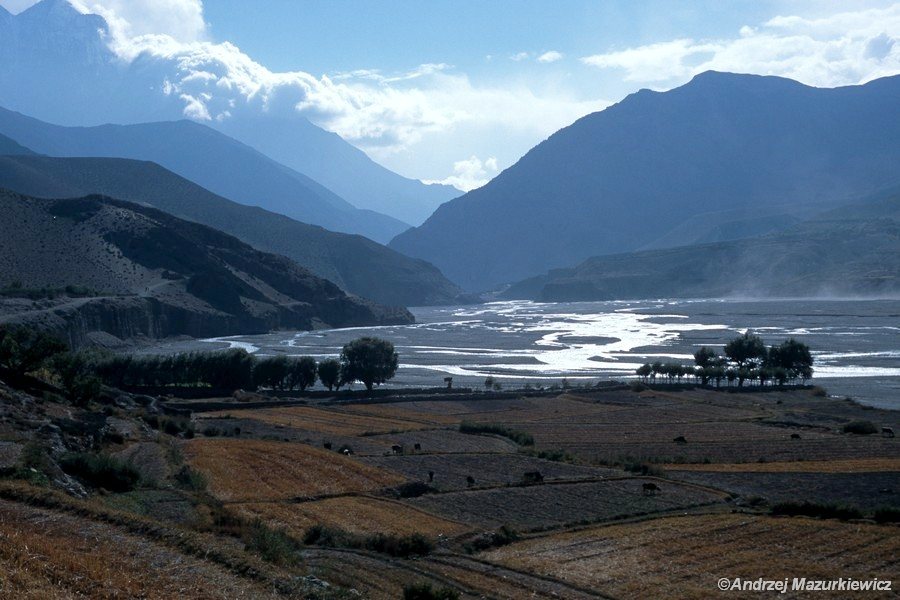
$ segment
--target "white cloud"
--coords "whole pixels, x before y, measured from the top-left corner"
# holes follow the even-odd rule
[[[530,53],[522,51],[524,52],[519,52],[510,56],[510,60],[518,62],[528,59],[530,57]]]
[[[544,53],[537,57],[536,61],[543,63],[552,63],[560,60],[565,57],[563,54],[555,50],[551,50]]]
[[[453,174],[442,180],[430,181],[424,183],[438,183],[452,186],[466,192],[484,185],[499,171],[498,162],[494,156],[483,160],[473,155],[467,159],[454,162],[453,169]]]
[[[866,82],[874,78],[900,73],[900,44],[894,42],[900,38],[900,3],[890,7],[839,13],[824,18],[810,19],[797,16],[778,16],[756,27],[743,26],[737,38],[708,40],[679,39],[585,57],[581,59],[584,64],[600,68],[625,70],[625,80],[639,82],[680,82],[706,70],[713,70],[785,76],[812,85],[828,87]]]

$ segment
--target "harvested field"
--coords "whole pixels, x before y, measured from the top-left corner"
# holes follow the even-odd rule
[[[799,518],[790,519],[731,514],[663,518],[633,523],[598,527],[526,540],[482,554],[482,558],[603,592],[619,598],[676,598],[695,599],[735,597],[735,592],[719,593],[716,587],[719,578],[774,579],[801,577],[812,579],[896,577],[900,540],[895,527],[855,524]],[[895,597],[866,592],[865,597]],[[778,597],[804,597],[789,593]]]
[[[320,432],[325,434],[355,436],[365,433],[388,433],[392,431],[404,431],[429,428],[428,424],[408,420],[355,414],[334,409],[317,408],[305,406],[224,411],[207,413],[206,417],[213,418],[227,415],[256,420],[268,424]]]
[[[493,529],[505,524],[524,531],[538,530],[646,514],[724,501],[725,495],[669,481],[654,481],[662,490],[654,495],[645,495],[641,486],[649,480],[641,478],[628,478],[595,482],[533,485],[428,495],[405,501],[409,504],[453,520],[489,529]]]
[[[853,459],[822,461],[813,461],[750,463],[693,464],[669,465],[665,469],[675,471],[722,472],[765,473],[780,472],[803,473],[841,473],[900,472],[900,458],[875,458],[871,459]]]
[[[371,490],[401,483],[404,477],[375,467],[366,465],[335,452],[295,443],[240,439],[197,439],[184,444],[185,455],[190,464],[208,476],[210,492],[221,500],[232,502],[267,501]]]
[[[368,464],[403,474],[410,480],[427,482],[429,470],[435,473],[431,486],[443,491],[466,489],[466,476],[476,477],[479,486],[501,486],[521,483],[525,472],[539,471],[546,481],[569,479],[596,479],[607,476],[623,476],[623,471],[582,466],[540,459],[521,454],[499,454],[412,455],[380,457],[368,457],[362,460]]]
[[[359,438],[364,444],[377,445],[379,451],[370,453],[380,455],[390,451],[392,445],[399,444],[407,448],[414,448],[416,443],[420,444],[422,453],[514,453],[518,451],[518,445],[506,438],[493,435],[479,435],[465,434],[454,430],[425,430],[394,434],[389,434],[374,436],[367,436]],[[368,453],[366,447],[361,445],[361,450],[357,453]]]
[[[179,553],[164,545],[127,533],[107,524],[0,500],[0,597],[38,600],[80,598],[114,599],[129,598],[166,599],[180,597],[204,599],[233,598],[278,598],[263,585],[242,579],[217,565]]]
[[[309,502],[293,503],[280,502],[266,503],[244,503],[234,507],[250,517],[259,517],[268,522],[284,527],[294,534],[300,536],[310,527],[317,524],[333,527],[360,534],[381,533],[391,533],[399,535],[418,533],[431,537],[441,535],[452,537],[468,531],[470,527],[423,511],[393,500],[360,496],[344,496]]]
[[[863,510],[873,510],[882,506],[900,507],[900,472],[844,473],[770,472],[734,472],[668,471],[669,476],[681,480],[725,490],[738,494],[743,498],[762,497],[773,503],[791,501],[804,501],[855,506]]]

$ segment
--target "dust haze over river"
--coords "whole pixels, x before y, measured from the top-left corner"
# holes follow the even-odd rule
[[[440,386],[445,376],[453,376],[455,385],[481,386],[487,374],[507,385],[559,383],[564,376],[571,382],[630,377],[641,363],[657,361],[692,364],[692,353],[703,344],[720,350],[726,341],[748,329],[760,335],[768,345],[794,336],[811,347],[815,360],[815,380],[831,393],[850,396],[862,402],[888,408],[900,409],[900,300],[782,300],[760,301],[711,300],[661,300],[569,303],[499,302],[470,306],[413,308],[417,321],[415,325],[336,329],[308,332],[287,332],[170,344],[145,350],[152,352],[236,346],[261,355],[311,355],[317,359],[336,356],[345,342],[366,334],[391,339],[400,355],[401,367],[391,385],[414,386]]]

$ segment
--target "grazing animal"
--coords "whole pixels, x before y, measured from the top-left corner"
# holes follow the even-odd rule
[[[414,446],[414,450],[417,451],[421,451],[421,444],[419,443],[415,443]]]
[[[394,454],[403,454],[404,449],[402,445],[392,445],[391,449]]]
[[[790,437],[792,439],[801,439],[801,435],[797,433],[792,433]]]
[[[893,429],[890,427],[882,427],[881,431],[882,435],[893,438],[895,435]]]
[[[686,438],[683,436],[679,436],[675,438],[674,437],[673,442],[681,444],[686,444],[687,442]]]
[[[433,471],[429,471],[428,474],[428,480],[429,482],[433,482],[434,478],[434,473]]]
[[[530,471],[523,474],[523,482],[527,484],[542,483],[544,480],[544,478],[540,471]]]
[[[324,442],[324,444],[323,445],[326,450],[331,450],[332,448],[332,443],[330,442]]]
[[[642,486],[642,491],[644,495],[654,495],[660,491],[660,488],[654,483],[644,483]]]
[[[475,479],[471,476],[467,476],[466,478],[467,486],[470,487],[474,485],[475,483]]]
[[[348,456],[352,454],[352,452],[349,448],[345,448],[342,452],[344,455]]]

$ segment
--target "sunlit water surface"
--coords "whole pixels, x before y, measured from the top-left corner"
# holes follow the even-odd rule
[[[241,347],[259,355],[311,355],[318,359],[336,356],[347,341],[368,334],[392,340],[401,356],[401,368],[392,384],[406,386],[441,386],[444,377],[453,376],[455,385],[480,386],[488,374],[508,385],[557,383],[566,377],[570,382],[629,377],[643,362],[668,361],[690,363],[694,351],[701,346],[721,347],[727,340],[749,329],[771,344],[793,336],[811,346],[815,360],[815,379],[833,394],[847,395],[867,404],[900,409],[900,300],[796,300],[760,301],[706,300],[664,300],[568,303],[498,302],[474,306],[412,308],[418,322],[413,325],[338,329],[309,332],[287,332],[206,340],[210,347]],[[168,344],[153,350],[183,350],[191,344]]]

